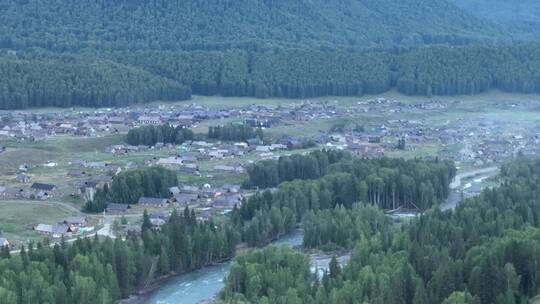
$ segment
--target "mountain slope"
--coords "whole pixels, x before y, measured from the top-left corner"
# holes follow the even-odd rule
[[[209,95],[303,98],[328,95],[355,95],[380,93],[392,89],[408,94],[472,94],[495,88],[513,92],[540,92],[539,45],[495,45],[498,41],[512,40],[509,30],[515,31],[498,18],[479,15],[475,17],[470,6],[457,7],[452,1],[462,5],[464,0],[152,0],[0,0],[0,56],[0,108],[9,109],[33,106],[116,106],[155,100],[176,100],[189,98],[191,93]],[[486,0],[470,0],[487,6]],[[477,46],[488,41],[490,46]]]
[[[502,25],[506,27],[515,35],[520,37],[538,39],[540,36],[540,1],[536,0],[449,0],[453,3],[463,9],[477,16]]]
[[[0,0],[0,47],[17,48],[36,46],[59,50],[70,50],[86,47],[117,49],[186,49],[201,48],[210,49],[267,44],[275,45],[346,46],[366,47],[397,44],[406,45],[439,42],[461,43],[470,39],[498,36],[502,32],[495,25],[481,20],[449,3],[445,0],[294,0],[156,0],[152,1],[140,0],[24,0]]]

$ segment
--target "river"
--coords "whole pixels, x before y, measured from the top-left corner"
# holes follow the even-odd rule
[[[204,303],[209,300],[219,292],[224,286],[224,279],[228,272],[231,262],[227,262],[219,265],[206,267],[196,271],[174,277],[168,280],[146,299],[143,303],[150,304],[191,304]],[[272,244],[277,245],[284,245],[293,247],[302,245],[303,235],[301,231],[298,230],[281,238]],[[319,269],[327,265],[327,258],[323,257],[316,264]]]
[[[228,273],[231,261],[222,264],[211,266],[189,273],[176,276],[166,281],[155,291],[148,298],[140,302],[147,304],[191,304],[208,303],[224,286],[224,279]],[[462,197],[461,192],[463,191],[464,197],[468,197],[478,194],[484,187],[484,181],[498,173],[498,167],[487,168],[474,170],[458,174],[452,182],[451,187],[453,190],[445,202],[439,206],[443,210],[452,209],[456,207]],[[303,235],[301,231],[296,231],[277,240],[273,245],[287,245],[293,247],[302,245]],[[312,267],[312,271],[317,271],[319,276],[328,265],[331,257],[325,256],[310,256]],[[345,255],[338,257],[339,263],[344,263],[348,260],[349,256]],[[471,178],[476,178],[469,182],[467,181]]]
[[[454,209],[463,198],[468,198],[479,194],[486,186],[486,180],[497,175],[499,172],[499,167],[489,167],[487,168],[477,169],[460,173],[456,175],[450,186],[452,190],[446,200],[438,207],[442,210]],[[473,178],[474,180],[468,181]]]

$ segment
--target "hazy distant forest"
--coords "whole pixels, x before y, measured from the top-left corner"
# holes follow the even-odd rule
[[[392,89],[411,95],[440,95],[473,94],[494,88],[509,92],[540,93],[540,3],[536,1],[437,0],[379,1],[355,0],[332,1],[240,0],[126,1],[76,0],[0,0],[0,109],[26,108],[32,106],[118,106],[155,100],[182,100],[190,98],[191,94],[210,95],[270,97],[307,97],[331,95],[357,95],[379,93]]]

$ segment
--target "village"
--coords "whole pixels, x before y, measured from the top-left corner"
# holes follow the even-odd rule
[[[540,123],[535,117],[540,110],[540,101],[514,102],[491,101],[483,102],[484,110],[471,110],[475,105],[463,101],[428,99],[415,102],[401,101],[397,98],[376,97],[359,100],[355,99],[285,100],[266,103],[260,100],[238,103],[228,100],[222,103],[167,103],[111,109],[80,109],[0,112],[0,210],[17,215],[18,206],[46,204],[64,210],[47,217],[35,216],[29,206],[27,214],[19,214],[24,223],[3,224],[0,214],[0,245],[9,245],[14,249],[25,243],[46,238],[56,240],[97,235],[115,237],[131,232],[139,233],[142,213],[147,210],[153,225],[158,229],[174,209],[183,210],[186,206],[194,210],[201,221],[224,216],[256,190],[242,188],[249,165],[258,161],[298,153],[306,153],[315,149],[333,149],[346,150],[359,157],[377,158],[386,156],[412,158],[417,157],[436,158],[455,161],[458,167],[481,167],[500,163],[518,155],[537,155],[540,141]],[[96,191],[110,185],[116,175],[124,171],[147,166],[162,166],[177,172],[179,184],[170,188],[168,197],[143,197],[131,204],[109,203],[103,214],[88,214],[81,212],[84,202],[93,200]],[[125,135],[128,130],[145,125],[164,125],[193,129],[198,138],[180,144],[160,143],[150,146],[126,144]],[[264,137],[238,141],[224,141],[206,138],[209,127],[232,123],[263,129]],[[526,117],[512,113],[529,113]]]

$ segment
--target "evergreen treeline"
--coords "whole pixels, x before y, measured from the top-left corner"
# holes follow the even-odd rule
[[[129,235],[124,239],[79,239],[69,245],[65,243],[52,247],[38,242],[37,247],[31,244],[28,249],[22,248],[19,255],[0,257],[0,302],[5,304],[46,303],[112,304],[146,286],[149,281],[163,275],[188,271],[231,257],[234,252],[237,236],[227,227],[221,228],[212,222],[198,223],[193,213],[186,209],[183,214],[177,214],[175,210],[168,222],[163,226],[161,231],[144,230],[142,239],[134,235]]]
[[[333,164],[344,158],[350,158],[350,155],[344,152],[335,150],[325,150],[321,151],[317,150],[306,155],[296,154],[289,156],[282,156],[277,160],[265,160],[257,162],[249,167],[247,171],[248,175],[248,179],[243,183],[245,188],[257,187],[262,189],[267,188],[274,187],[285,181],[291,181],[295,179],[315,179],[327,174],[329,165]]]
[[[83,106],[100,107],[119,106],[156,100],[187,100],[191,95],[189,87],[180,84],[175,81],[150,73],[139,68],[132,67],[106,60],[89,60],[78,59],[74,61],[65,61],[48,58],[18,59],[11,56],[0,57],[0,74],[2,78],[0,89],[0,109],[20,109],[30,107],[46,107],[55,106],[60,107]]]
[[[192,52],[188,53],[162,52],[133,52],[129,54],[119,53],[113,57],[121,62],[139,67],[190,86],[194,94],[207,95],[274,97],[303,98],[319,96],[341,96],[384,93],[392,88],[409,95],[451,95],[480,93],[490,89],[497,89],[507,92],[540,93],[539,77],[540,47],[536,44],[512,46],[477,46],[473,45],[457,47],[439,46],[414,48],[406,50],[356,51],[289,49],[277,49],[258,51]]]
[[[479,196],[463,201],[456,209],[442,212],[437,207],[406,224],[394,226],[383,221],[374,221],[373,217],[366,217],[356,212],[365,212],[362,208],[350,211],[352,215],[338,208],[333,211],[321,211],[306,218],[309,236],[306,246],[322,247],[335,242],[324,236],[318,241],[316,233],[337,233],[337,240],[345,246],[356,243],[350,260],[343,268],[332,262],[330,269],[320,280],[314,277],[305,284],[313,288],[292,287],[283,291],[279,282],[287,277],[302,275],[309,268],[302,264],[290,265],[281,270],[281,276],[270,282],[262,289],[257,287],[257,281],[234,276],[229,278],[221,298],[228,303],[326,303],[330,304],[377,303],[402,303],[406,304],[443,303],[493,303],[498,304],[527,303],[530,298],[540,293],[540,205],[540,161],[519,160],[515,163],[505,166],[501,171],[503,181],[499,187],[485,190]],[[342,224],[350,219],[351,233],[347,233]],[[231,278],[240,278],[234,282],[242,290],[234,289]],[[268,293],[274,286],[282,293]],[[262,266],[257,271],[265,274],[268,270]],[[241,266],[235,273],[244,273],[245,269]],[[375,228],[381,233],[372,233]]]
[[[174,272],[183,272],[200,268],[213,263],[221,262],[230,258],[235,254],[236,246],[239,241],[240,236],[229,224],[218,225],[212,221],[201,222],[197,220],[194,210],[190,210],[186,207],[182,214],[174,210],[167,223],[159,232],[149,228],[152,226],[147,216],[144,217],[142,227],[143,233],[142,238],[144,247],[150,255],[157,257],[156,264],[156,271],[158,275]]]
[[[263,132],[261,128],[254,128],[248,125],[244,124],[239,124],[231,123],[226,125],[214,126],[210,126],[208,132],[208,138],[221,140],[228,141],[245,141],[249,139],[257,138],[263,141]]]
[[[139,198],[144,196],[149,197],[169,197],[169,192],[168,188],[174,186],[178,185],[177,176],[175,172],[161,167],[145,167],[145,168],[126,171],[118,174],[114,178],[110,188],[106,184],[102,190],[97,190],[93,201],[88,201],[83,209],[88,212],[101,212],[106,208],[108,203],[136,204]]]
[[[257,250],[237,256],[231,265],[229,273],[227,277],[225,287],[221,292],[221,297],[228,299],[228,303],[241,303],[234,301],[235,294],[245,294],[248,299],[252,300],[250,303],[268,304],[273,303],[291,303],[289,304],[301,303],[299,294],[307,294],[311,293],[311,284],[313,277],[309,269],[310,265],[308,257],[287,247],[282,247],[270,246],[262,250]],[[240,296],[236,301],[241,301]]]
[[[173,127],[168,124],[164,124],[159,126],[148,125],[130,129],[127,134],[127,143],[131,145],[143,145],[152,146],[158,143],[164,143],[181,144],[186,141],[193,140],[194,138],[194,132],[191,130],[180,126],[176,127]]]
[[[441,201],[446,198],[449,192],[449,184],[454,175],[456,170],[453,165],[447,162],[415,160],[391,159],[386,158],[374,160],[352,158],[354,159],[345,159],[330,166],[327,174],[318,179],[310,180],[296,180],[280,184],[276,191],[265,191],[251,197],[243,202],[241,207],[233,210],[232,221],[242,232],[243,240],[252,246],[263,244],[284,233],[291,231],[309,210],[317,210],[332,209],[339,204],[349,208],[356,202],[362,202],[375,205],[384,209],[395,209],[399,207],[410,208],[417,208],[424,210],[436,205]]]
[[[254,51],[238,50],[181,52],[143,51],[85,54],[85,60],[80,56],[59,56],[46,52],[32,51],[3,55],[0,64],[5,80],[0,88],[0,108],[7,109],[34,106],[116,106],[159,99],[164,100],[180,100],[189,98],[191,93],[209,95],[303,98],[328,95],[339,96],[383,93],[392,89],[408,95],[451,95],[480,93],[490,89],[497,89],[507,92],[540,93],[540,47],[536,44],[512,46],[478,46],[472,45],[457,47],[442,46],[422,47],[404,50],[366,51],[284,49],[280,48]]]

